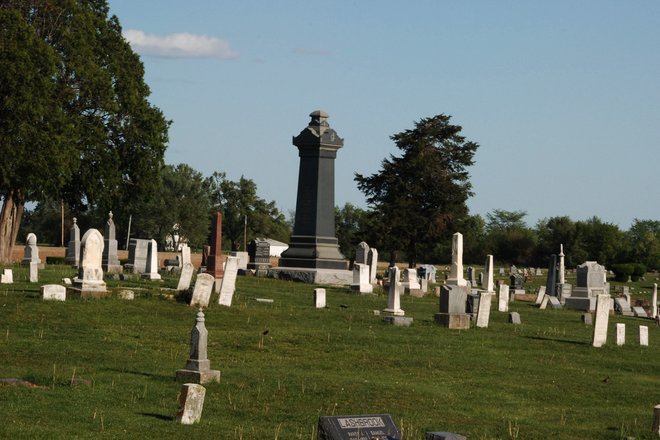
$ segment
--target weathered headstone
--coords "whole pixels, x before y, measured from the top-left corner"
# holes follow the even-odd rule
[[[84,235],[81,241],[81,251],[78,277],[74,285],[81,290],[82,296],[102,296],[107,293],[106,284],[103,279],[102,260],[102,256],[104,245],[103,237],[99,231],[95,229],[89,229]]]
[[[33,233],[28,233],[26,240],[26,244],[24,250],[24,257],[22,261],[22,265],[28,265],[31,263],[36,263],[41,265],[41,261],[39,257],[39,250],[37,244],[37,236]]]
[[[592,342],[592,346],[597,347],[601,347],[606,343],[607,337],[607,332],[611,299],[609,294],[601,294],[597,296],[595,314],[595,321]]]
[[[12,284],[13,282],[13,271],[14,270],[5,268],[0,278],[0,283],[3,284]]]
[[[179,407],[176,416],[176,421],[185,425],[189,425],[197,423],[201,420],[206,390],[204,386],[194,383],[187,383],[182,385],[179,395]]]
[[[318,430],[318,440],[362,440],[383,439],[385,440],[389,438],[396,439],[400,439],[400,434],[390,415],[386,414],[377,414],[373,415],[326,416],[319,417]]]
[[[369,275],[369,281],[372,285],[376,283],[377,272],[378,256],[378,252],[376,248],[370,248],[368,257]]]
[[[562,306],[558,298],[554,296],[549,296],[549,303],[552,309],[560,309],[563,307]]]
[[[230,307],[232,303],[233,296],[235,291],[235,287],[238,270],[238,257],[228,256],[227,258],[223,277],[221,281],[218,304]]]
[[[47,300],[66,301],[66,289],[64,286],[52,284],[48,284],[46,285],[42,285],[40,289],[41,295],[43,300]]]
[[[546,294],[543,298],[539,307],[541,310],[545,310],[549,301],[550,296]]]
[[[614,304],[615,312],[625,316],[635,316],[631,308],[627,299],[625,298],[618,297],[614,299]]]
[[[508,320],[509,323],[516,325],[520,325],[521,323],[521,318],[519,313],[517,312],[510,312]]]
[[[188,244],[184,243],[180,245],[180,260],[181,266],[185,265],[186,263],[190,263],[192,264],[191,254],[191,250]]]
[[[593,318],[591,313],[585,313],[583,314],[582,315],[582,321],[585,325],[589,325],[589,326],[593,325]]]
[[[625,324],[623,323],[617,323],[616,326],[616,342],[617,346],[620,346],[625,345]]]
[[[640,306],[634,306],[636,307],[632,307],[633,312],[635,317],[641,317],[646,318],[649,316],[648,315],[644,308]]]
[[[176,290],[179,291],[184,291],[189,289],[193,274],[194,274],[194,267],[192,263],[188,262],[182,265],[180,274]]]
[[[237,251],[233,251],[229,254],[232,256],[238,258],[238,269],[241,270],[247,270],[247,266],[249,261],[249,256],[247,252]]]
[[[415,269],[408,268],[403,270],[403,278],[402,282],[404,286],[411,290],[420,290],[421,286],[417,277],[417,273]]]
[[[658,287],[657,283],[654,283],[653,288],[653,290],[651,300],[651,318],[655,320],[658,316]]]
[[[77,224],[77,220],[74,216],[73,220],[73,224],[70,230],[69,239],[65,255],[65,263],[74,266],[76,268],[79,262],[80,250],[80,232],[79,228]]]
[[[134,273],[141,274],[147,272],[147,259],[149,247],[151,240],[144,239],[132,238],[129,242],[129,249],[128,262],[124,268],[127,273]]]
[[[161,276],[158,272],[159,266],[159,260],[158,255],[157,244],[156,240],[152,239],[149,243],[148,247],[147,258],[146,271],[141,276],[146,279],[155,280],[161,280]]]
[[[114,224],[112,211],[110,211],[109,216],[104,229],[104,242],[103,261],[102,266],[105,273],[121,273],[122,269],[118,257],[118,244],[116,238],[116,229]]]
[[[560,252],[558,255],[559,259],[558,264],[558,284],[564,284],[565,282],[565,268],[564,259],[565,255],[563,252],[563,244],[560,244]]]
[[[447,285],[466,286],[467,282],[463,276],[463,264],[462,260],[463,256],[463,237],[461,233],[458,232],[452,235],[452,262],[449,276],[446,282]]]
[[[271,267],[270,260],[270,244],[267,240],[260,238],[256,238],[248,243],[248,252],[249,258],[248,269],[254,270],[256,276],[266,276]]]
[[[536,297],[535,304],[537,304],[537,305],[541,303],[546,293],[546,286],[540,286]]]
[[[593,311],[596,305],[596,296],[599,294],[608,294],[610,290],[610,286],[606,281],[607,274],[604,266],[600,265],[595,261],[587,261],[576,268],[576,287],[572,288],[571,296],[565,299],[565,304],[567,308],[578,310]]]
[[[395,266],[388,269],[389,280],[388,301],[387,308],[383,310],[383,313],[395,316],[404,316],[405,312],[400,307],[400,273],[398,268]]]
[[[649,344],[648,330],[648,326],[639,326],[639,336],[640,346],[648,346]]]
[[[191,332],[191,351],[190,356],[184,369],[177,370],[176,375],[176,380],[180,382],[191,382],[203,384],[215,381],[219,382],[221,374],[219,370],[210,370],[210,361],[207,356],[208,338],[208,332],[204,324],[205,320],[204,314],[201,309],[197,312],[196,322]]]
[[[494,270],[493,261],[493,255],[487,255],[486,260],[483,281],[482,288],[488,292],[494,292],[493,275]]]
[[[446,284],[441,287],[439,306],[439,312],[434,315],[435,322],[450,329],[470,329],[470,316],[466,311],[466,307],[468,292],[467,283],[464,285],[450,285]]]
[[[133,290],[127,289],[123,289],[119,291],[118,295],[119,299],[130,301],[134,300],[135,298],[135,293]]]
[[[318,288],[314,289],[314,302],[315,308],[325,308],[326,306],[326,289],[322,288]]]
[[[505,284],[501,284],[503,285],[500,285],[498,303],[498,311],[501,312],[507,312],[508,310],[509,298],[509,286]]]
[[[368,263],[369,246],[366,242],[362,241],[358,245],[356,249],[355,256],[355,264],[360,264],[367,265]]]
[[[481,292],[480,295],[477,315],[476,326],[482,328],[487,328],[489,323],[489,319],[492,299],[495,293],[487,292]]]
[[[223,277],[223,263],[221,246],[222,240],[222,214],[219,212],[215,212],[211,225],[212,232],[211,236],[210,251],[206,261],[206,273],[210,274],[217,280]]]
[[[38,282],[38,280],[39,264],[35,262],[31,262],[30,264],[29,262],[29,282],[34,283]]]
[[[362,294],[369,294],[373,292],[373,285],[369,281],[369,266],[365,264],[355,263],[353,269],[353,282],[351,286],[351,289]]]
[[[208,307],[215,280],[211,274],[201,273],[197,275],[195,284],[190,305],[193,307],[204,308]]]

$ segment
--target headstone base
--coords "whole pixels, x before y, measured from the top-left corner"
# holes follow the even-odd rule
[[[470,329],[470,315],[466,313],[436,313],[434,316],[435,322],[441,325],[450,329]]]
[[[89,286],[85,286],[67,287],[67,297],[78,297],[83,299],[96,298],[102,298],[110,295],[110,293],[105,287],[105,282],[102,289],[95,286],[91,289]]]
[[[384,314],[390,316],[403,316],[405,315],[405,311],[401,309],[385,309],[381,312]]]
[[[312,269],[304,268],[282,267],[269,269],[268,276],[274,278],[299,281],[316,284],[326,284],[351,285],[353,282],[353,272],[348,270],[330,269]]]
[[[176,382],[187,382],[196,383],[201,385],[213,382],[220,382],[221,372],[218,370],[210,370],[202,371],[194,370],[182,369],[176,371]]]
[[[393,315],[389,315],[391,316],[385,316],[383,317],[383,321],[389,324],[391,324],[395,326],[407,327],[411,326],[413,322],[413,318],[411,317],[399,316]]]

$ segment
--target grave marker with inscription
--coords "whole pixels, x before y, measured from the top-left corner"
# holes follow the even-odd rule
[[[388,438],[400,439],[400,433],[389,414],[378,414],[374,415],[325,416],[319,417],[318,432],[318,440],[367,440],[380,439],[387,440]]]

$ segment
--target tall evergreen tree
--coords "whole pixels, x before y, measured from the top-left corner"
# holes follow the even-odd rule
[[[466,140],[461,134],[462,127],[450,123],[450,116],[442,114],[422,119],[415,124],[415,128],[395,134],[391,138],[402,152],[401,157],[392,155],[383,161],[381,170],[369,177],[356,173],[355,179],[360,190],[365,194],[368,204],[373,210],[377,229],[382,241],[376,244],[379,248],[392,253],[403,250],[411,268],[415,265],[418,258],[430,255],[436,242],[441,239],[448,240],[457,221],[468,215],[467,200],[472,194],[467,167],[474,165],[473,157],[478,147],[477,143]]]
[[[143,65],[122,36],[118,18],[108,16],[109,10],[106,0],[0,0],[0,153],[6,160],[1,164],[0,190],[3,206],[0,215],[0,262],[9,262],[25,203],[31,200],[64,199],[74,212],[95,208],[102,218],[112,209],[120,222],[126,222],[132,202],[154,191],[166,148],[168,125],[160,110],[148,103],[149,89],[143,79]]]

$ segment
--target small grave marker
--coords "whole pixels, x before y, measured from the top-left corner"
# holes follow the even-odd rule
[[[198,423],[201,419],[205,396],[206,389],[201,385],[193,383],[183,384],[179,395],[179,408],[176,415],[176,419],[179,423],[187,425]]]

